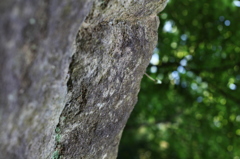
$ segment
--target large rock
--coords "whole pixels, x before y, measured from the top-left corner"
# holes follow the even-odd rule
[[[31,158],[87,158],[91,159],[110,158],[116,158],[118,146],[122,131],[137,100],[137,96],[141,79],[157,41],[157,31],[159,22],[156,14],[166,6],[166,0],[99,0],[94,2],[91,10],[91,0],[71,1],[52,0],[48,1],[17,1],[9,0],[0,3],[0,23],[1,41],[0,45],[1,55],[0,81],[1,85],[0,92],[0,149],[2,158],[18,158],[22,159]]]

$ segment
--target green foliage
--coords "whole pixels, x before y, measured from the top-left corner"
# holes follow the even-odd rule
[[[61,131],[59,127],[56,127],[55,131],[56,133],[60,133]]]
[[[225,0],[204,0],[200,1],[186,0],[179,1],[175,0],[171,0],[164,11],[159,15],[161,23],[159,28],[159,40],[157,49],[154,52],[155,61],[153,60],[148,67],[147,72],[150,76],[160,79],[163,84],[157,85],[146,77],[143,78],[138,102],[131,116],[123,133],[119,151],[118,159],[181,159],[240,159],[240,91],[239,87],[240,81],[240,45],[239,41],[240,37],[240,25],[239,20],[240,8],[234,5],[233,1]]]
[[[55,136],[55,140],[58,144],[59,143],[61,139],[61,135],[60,134],[56,134]]]
[[[52,156],[52,159],[59,159],[60,156],[59,151],[56,150],[56,152],[55,150]]]

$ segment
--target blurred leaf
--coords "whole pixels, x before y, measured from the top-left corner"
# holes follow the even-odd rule
[[[226,159],[230,158],[235,159],[240,159],[240,100],[239,96],[240,92],[240,45],[239,41],[240,37],[240,25],[239,21],[240,9],[240,1],[235,1],[223,0],[201,1],[185,0],[179,1],[175,0],[171,0],[164,11],[159,15],[161,22],[159,29],[159,41],[154,53],[157,58],[157,63],[151,63],[147,69],[147,73],[153,78],[161,80],[162,84],[158,85],[146,77],[143,78],[139,95],[139,100],[131,116],[123,133],[119,151],[119,159],[199,159]]]

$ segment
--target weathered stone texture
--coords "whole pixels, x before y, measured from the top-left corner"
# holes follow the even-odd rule
[[[166,6],[166,0],[95,0],[91,10],[91,0],[78,0],[65,1],[59,0],[41,1],[23,0],[17,2],[10,0],[0,2],[0,47],[1,55],[0,62],[1,66],[0,71],[0,143],[1,158],[58,158],[111,159],[116,158],[119,141],[124,127],[137,99],[141,79],[149,62],[153,50],[157,41],[158,19],[156,15]]]
[[[63,158],[87,158],[91,159],[96,158],[116,158],[118,146],[122,131],[133,108],[136,102],[141,79],[148,64],[157,41],[157,31],[159,22],[156,14],[165,7],[165,1],[121,1],[114,0],[110,1],[99,1],[93,4],[93,9],[83,23],[77,36],[76,43],[76,51],[73,56],[71,65],[69,69],[70,77],[68,83],[69,97],[68,102],[60,117],[65,120],[60,122],[57,127],[60,131],[60,140],[57,144],[58,149],[61,148],[61,154]]]
[[[73,52],[74,54],[74,41],[79,27],[91,8],[91,0],[73,0],[69,1],[61,0],[17,0],[7,0],[0,2],[0,70],[0,158],[4,159],[49,158],[55,147],[54,132],[56,126],[58,122],[59,116],[65,104],[64,100],[67,93],[66,77]]]

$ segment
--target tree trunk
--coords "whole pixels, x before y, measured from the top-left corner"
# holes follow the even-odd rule
[[[97,0],[92,4],[92,0],[75,0],[67,1],[59,0],[41,1],[25,0],[19,1],[9,0],[0,2],[0,49],[1,53],[0,66],[0,142],[1,158],[8,159],[54,158],[109,159],[116,158],[118,146],[122,131],[137,100],[137,96],[141,79],[149,62],[152,53],[157,41],[158,19],[156,15],[166,6],[166,0]]]

